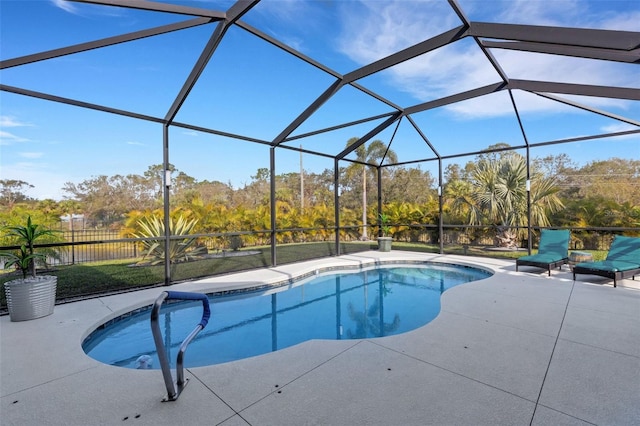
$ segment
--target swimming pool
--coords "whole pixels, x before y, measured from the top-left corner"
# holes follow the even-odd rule
[[[185,368],[229,362],[278,350],[313,339],[354,339],[373,338],[403,333],[425,325],[439,314],[441,293],[457,285],[490,277],[492,273],[485,270],[466,266],[437,263],[383,265],[364,269],[339,271],[320,274],[264,291],[220,296],[214,294],[210,296],[211,318],[208,325],[189,346],[185,359]],[[109,321],[89,335],[83,343],[83,350],[92,358],[111,365],[130,368],[160,368],[150,327],[150,306]],[[200,302],[169,303],[162,307],[160,322],[169,359],[174,369],[175,356],[182,341],[201,319],[202,307]]]

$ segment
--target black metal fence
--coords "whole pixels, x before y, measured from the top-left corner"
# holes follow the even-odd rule
[[[76,230],[72,231],[63,231],[61,237],[69,243],[60,247],[58,259],[52,258],[50,263],[54,265],[70,265],[79,263],[103,261],[122,259],[134,259],[138,257],[138,246],[136,240],[125,239],[121,239],[118,233],[113,231],[95,230]]]
[[[39,245],[47,255],[49,264],[56,266],[94,262],[131,259],[133,261],[144,256],[141,244],[142,239],[121,238],[118,232],[101,230],[75,230],[63,231],[60,235],[64,242]],[[195,236],[198,245],[206,248],[206,252],[216,254],[235,251],[239,249],[270,245],[272,234],[268,231],[249,232],[201,234]],[[460,225],[444,225],[441,245],[446,249],[452,247],[478,247],[495,245],[497,229],[493,227]],[[608,250],[615,234],[626,233],[640,235],[639,228],[571,228],[571,250]],[[430,245],[440,245],[438,225],[433,224],[417,225],[413,224],[396,224],[391,226],[391,235],[394,241]],[[331,242],[335,240],[335,230],[331,228],[295,228],[297,229],[278,230],[274,233],[277,245],[308,242]],[[349,242],[358,241],[361,231],[360,226],[340,228],[340,242]],[[521,236],[518,240],[518,247],[525,250],[528,246],[528,240]],[[539,230],[535,229],[532,235],[532,247],[537,248]],[[374,240],[378,230],[376,226],[368,226],[370,238]],[[18,247],[0,247],[0,251],[7,251]]]

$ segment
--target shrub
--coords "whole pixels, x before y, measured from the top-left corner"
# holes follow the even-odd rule
[[[173,238],[169,240],[169,257],[171,262],[175,262],[186,261],[198,258],[205,253],[203,246],[196,246],[196,237],[186,237],[188,238],[175,239]],[[165,260],[165,240],[163,239],[149,239],[142,242],[144,249],[144,254],[142,263],[148,263],[152,265],[162,264]],[[156,216],[150,216],[152,217],[139,219],[138,224],[142,230],[134,236],[140,238],[164,237],[165,233],[165,228],[163,219]],[[197,223],[197,219],[187,220],[181,215],[174,222],[173,217],[169,219],[170,232],[172,236],[177,235],[190,235],[192,231]]]

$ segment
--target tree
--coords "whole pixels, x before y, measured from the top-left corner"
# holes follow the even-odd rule
[[[449,180],[444,187],[444,208],[448,216],[448,224],[462,224],[465,220],[471,223],[475,223],[479,219],[475,216],[476,211],[470,208],[474,205],[473,194],[473,188],[469,180],[454,179],[456,180]]]
[[[268,205],[270,197],[270,173],[268,168],[259,168],[254,176],[250,176],[252,180],[249,184],[245,184],[243,188],[236,190],[233,196],[233,204],[236,206],[243,206],[246,208],[255,208],[264,205]]]
[[[113,183],[116,177],[109,177],[105,175],[101,175],[84,181],[77,184],[70,182],[64,184],[63,191],[69,194],[67,197],[80,203],[84,208],[87,215],[97,222],[110,223],[118,219],[120,213],[117,208],[118,196]]]
[[[589,163],[576,171],[573,177],[575,184],[579,187],[578,197],[596,197],[600,196],[611,200],[618,204],[622,204],[628,202],[636,206],[640,205],[640,160],[636,160],[617,158],[613,158],[603,161],[594,161]]]
[[[24,192],[29,189],[35,187],[32,185],[22,180],[4,179],[0,181],[0,206],[6,207],[10,211],[16,203],[28,201],[32,201],[33,199],[27,196]]]
[[[352,163],[347,169],[347,175],[362,170],[362,225],[363,223],[361,239],[368,240],[367,229],[367,167],[362,163],[371,164],[378,166],[385,162],[388,164],[397,163],[397,156],[395,152],[391,150],[380,140],[374,140],[368,146],[362,145],[355,149],[357,163]],[[355,137],[348,140],[346,146],[348,147],[359,141],[359,138]]]
[[[154,200],[147,190],[145,185],[137,175],[124,176],[120,175],[111,176],[101,175],[76,184],[68,181],[62,190],[69,194],[67,198],[80,204],[86,216],[97,224],[111,225],[122,220],[129,210],[142,210],[154,207]]]
[[[179,170],[172,178],[172,183],[170,188],[171,194],[171,204],[177,206],[190,203],[193,199],[198,197],[197,184],[196,179]]]
[[[165,175],[164,166],[161,164],[156,164],[148,167],[147,171],[145,171],[143,175],[146,180],[147,187],[152,191],[154,198],[159,199],[163,199],[164,190],[163,188]],[[175,170],[175,167],[170,163],[168,169],[172,174]]]
[[[73,200],[67,199],[57,203],[57,211],[59,218],[64,216],[69,218],[68,228],[71,232],[74,228],[74,216],[78,215],[82,215],[82,229],[84,229],[85,219],[83,214],[84,212],[83,206],[80,202]]]
[[[226,184],[219,181],[210,181],[205,180],[195,184],[195,191],[204,204],[212,203],[217,204],[223,204],[229,206],[232,200],[233,189],[230,184]]]
[[[474,162],[467,162],[463,169],[459,164],[454,163],[447,165],[444,171],[444,178],[445,182],[448,182],[460,180],[468,180],[472,171],[475,166]]]
[[[528,225],[527,210],[527,197],[526,184],[527,178],[525,157],[511,151],[499,156],[481,158],[472,174],[472,188],[470,212],[470,224],[480,224],[484,218],[491,224],[497,227],[496,241],[499,246],[516,247],[517,233],[511,229]],[[563,204],[557,195],[558,189],[552,177],[545,177],[539,170],[531,170],[531,225],[545,226],[549,225],[547,213],[556,211],[562,208]]]
[[[92,177],[77,184],[70,182],[65,183],[63,191],[67,193],[66,197],[80,203],[87,217],[97,223],[111,225],[122,221],[127,212],[134,210],[145,210],[157,208],[162,205],[164,178],[164,173],[162,165],[152,165],[141,175],[136,174]],[[173,174],[171,190],[172,194],[172,204],[188,204],[198,195],[196,190],[197,186],[195,179],[169,165],[169,169]]]
[[[383,192],[384,203],[398,203],[421,204],[427,203],[437,196],[434,187],[435,180],[429,171],[424,171],[418,168],[394,167],[384,168],[389,171],[388,175],[384,177]]]

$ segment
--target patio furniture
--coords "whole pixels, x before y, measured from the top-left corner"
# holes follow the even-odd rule
[[[640,238],[634,237],[629,237],[617,235],[614,239],[612,243],[606,258],[604,261],[579,263],[574,266],[573,273],[573,279],[576,280],[576,274],[584,274],[601,276],[613,279],[615,288],[617,285],[617,280],[630,277],[633,279],[636,274],[640,274]]]
[[[516,272],[521,265],[532,266],[547,269],[550,277],[552,267],[559,267],[568,262],[568,251],[570,236],[570,230],[553,230],[543,229],[541,232],[540,242],[537,254],[520,257],[516,261]]]
[[[575,265],[579,263],[593,262],[593,255],[588,252],[576,251],[572,251],[569,255],[569,259],[568,263],[572,272]]]

